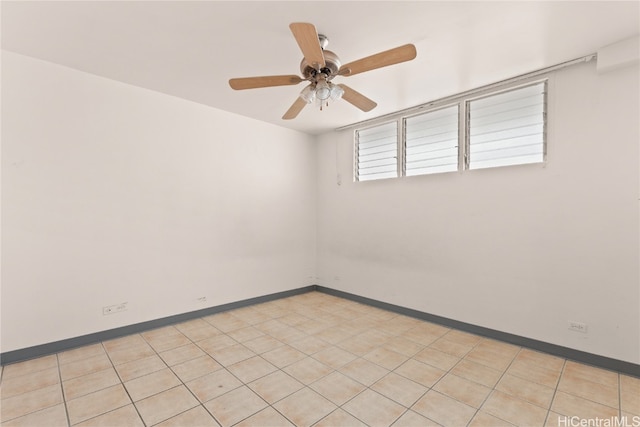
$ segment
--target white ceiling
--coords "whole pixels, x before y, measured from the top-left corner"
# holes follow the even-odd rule
[[[126,2],[119,1],[21,2],[1,1],[2,48],[250,117],[305,132],[316,134],[344,125],[375,117],[595,52],[598,48],[639,33],[640,2],[586,1],[508,2],[402,1],[255,1],[148,1]],[[228,78],[263,75],[298,74],[301,53],[288,27],[290,22],[310,22],[331,39],[328,48],[338,54],[344,63],[407,43],[415,43],[418,55],[413,61],[349,77],[337,77],[334,82],[345,83],[377,102],[379,107],[365,114],[343,100],[321,111],[308,105],[294,121],[284,121],[280,118],[293,102],[304,85],[234,91],[227,85]]]

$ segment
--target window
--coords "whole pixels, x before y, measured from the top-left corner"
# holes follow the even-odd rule
[[[362,181],[394,177],[398,176],[398,135],[396,122],[391,122],[385,124],[362,130],[356,131],[356,180]]]
[[[544,162],[545,116],[545,82],[535,85],[467,102],[467,108],[469,128],[469,169],[475,169],[520,164]]]
[[[456,171],[458,167],[458,105],[405,119],[405,172],[406,176],[443,172]]]
[[[546,103],[547,81],[538,82],[513,89],[489,92],[483,90],[481,96],[473,97],[460,95],[424,113],[399,117],[393,121],[367,128],[356,130],[355,171],[355,181],[362,181],[403,176],[408,176],[544,162],[546,150]]]

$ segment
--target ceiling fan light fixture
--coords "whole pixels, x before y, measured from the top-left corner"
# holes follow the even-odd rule
[[[313,103],[316,98],[316,90],[313,84],[310,84],[304,88],[301,92],[299,96],[302,99],[308,104]]]
[[[339,99],[343,96],[344,92],[344,90],[339,86],[334,84],[330,84],[331,86],[331,91],[330,98],[333,102]]]
[[[329,83],[324,79],[320,79],[316,85],[316,89],[315,92],[316,98],[322,101],[325,101],[329,99],[332,91]]]

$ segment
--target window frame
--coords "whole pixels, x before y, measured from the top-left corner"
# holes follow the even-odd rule
[[[474,101],[514,91],[543,83],[543,108],[542,117],[543,121],[542,142],[543,153],[541,162],[519,163],[509,165],[487,167],[482,169],[492,169],[508,167],[515,167],[529,165],[543,165],[547,163],[548,128],[549,75],[542,75],[523,79],[496,87],[481,89],[464,94],[447,98],[441,101],[435,101],[421,106],[418,110],[386,117],[362,127],[356,127],[354,134],[354,182],[375,181],[396,178],[402,178],[453,173],[462,173],[480,169],[470,169],[470,111],[469,104]],[[411,175],[406,175],[406,159],[407,145],[406,120],[416,116],[424,115],[454,106],[458,106],[458,159],[457,170]],[[395,177],[389,177],[360,181],[358,171],[359,167],[358,160],[358,132],[364,130],[387,124],[396,122],[397,132],[397,173]]]

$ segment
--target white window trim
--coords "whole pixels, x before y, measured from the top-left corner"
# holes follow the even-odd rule
[[[552,72],[548,71],[543,74],[537,73],[528,77],[522,77],[511,80],[507,83],[495,84],[433,102],[408,110],[403,114],[396,113],[386,116],[386,120],[377,119],[361,123],[367,123],[367,126],[357,127],[354,133],[354,181],[360,183],[358,173],[358,146],[357,135],[358,131],[371,128],[396,121],[397,125],[397,174],[396,178],[407,177],[405,157],[406,147],[406,119],[458,105],[458,173],[472,171],[469,167],[470,137],[469,123],[470,119],[468,104],[473,101],[520,89],[542,83],[544,84],[543,118],[543,161],[537,164],[543,164],[547,162],[548,128],[548,98],[549,82]],[[589,61],[588,56],[578,60],[572,61],[571,65],[575,63]],[[515,164],[501,167],[523,166],[527,164]],[[450,173],[454,172],[438,172],[434,174]],[[341,129],[351,128],[356,125],[352,125]],[[389,177],[380,179],[393,179]],[[410,177],[421,176],[425,175],[416,175]],[[365,181],[377,181],[377,179]]]

